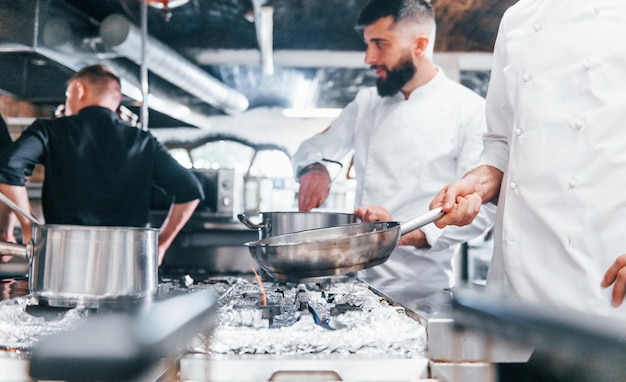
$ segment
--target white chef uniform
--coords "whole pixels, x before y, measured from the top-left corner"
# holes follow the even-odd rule
[[[626,304],[618,309],[610,307],[611,288],[604,290],[600,285],[603,275],[618,255],[626,253],[626,131],[626,104],[626,0],[522,0],[507,11],[502,20],[496,43],[491,79],[487,99],[487,121],[489,129],[481,161],[505,172],[499,200],[494,258],[489,270],[487,284],[489,289],[510,293],[533,302],[626,319]]]
[[[428,211],[430,201],[443,186],[460,177],[476,165],[482,148],[482,136],[486,130],[484,116],[484,100],[472,91],[446,77],[443,71],[438,67],[438,75],[427,84],[413,91],[407,101],[400,92],[392,97],[380,97],[374,87],[360,91],[325,133],[319,134],[303,142],[293,157],[296,169],[325,158],[339,160],[354,150],[354,167],[357,181],[355,207],[375,204],[384,206],[396,221],[405,221]],[[479,235],[491,227],[494,216],[494,206],[488,206],[470,227],[451,227],[441,230],[431,224],[422,228],[431,246],[429,250],[405,246],[396,248],[387,262],[366,271],[384,274],[393,277],[419,281],[441,288],[452,287],[454,282],[452,259],[460,243]]]

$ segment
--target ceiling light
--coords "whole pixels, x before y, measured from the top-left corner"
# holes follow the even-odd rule
[[[171,9],[179,7],[187,3],[188,3],[189,0],[146,0],[149,6],[159,9]]]

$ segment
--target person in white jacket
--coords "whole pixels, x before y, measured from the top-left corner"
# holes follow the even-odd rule
[[[331,180],[323,159],[340,160],[353,151],[357,184],[355,201],[356,213],[363,221],[404,221],[427,212],[430,201],[441,187],[465,173],[476,164],[482,148],[482,136],[486,129],[484,117],[484,99],[469,89],[447,78],[442,70],[432,63],[435,29],[435,16],[430,2],[422,0],[372,0],[362,9],[357,25],[362,28],[366,45],[365,62],[375,70],[378,78],[376,87],[361,90],[325,132],[315,135],[302,143],[293,157],[296,176],[299,180],[299,210],[307,211],[320,206],[328,196]],[[449,288],[454,285],[453,258],[461,243],[482,234],[491,227],[495,208],[488,206],[470,227],[440,229],[431,224],[404,236],[387,262],[364,271],[365,275],[398,278],[420,282],[439,288]]]
[[[497,202],[494,256],[487,276],[487,289],[542,306],[595,315],[626,322],[626,304],[622,304],[626,282],[626,176],[626,134],[622,131],[626,123],[626,51],[623,40],[626,35],[626,2],[611,0],[521,0],[505,12],[497,36],[490,84],[487,96],[487,118],[488,132],[479,167],[444,188],[431,203],[432,207],[442,205],[447,214],[435,223],[441,227],[450,224],[462,225],[472,221],[481,204]]]

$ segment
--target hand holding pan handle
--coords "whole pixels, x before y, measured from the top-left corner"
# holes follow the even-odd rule
[[[405,222],[401,223],[401,227],[400,234],[403,235],[409,233],[418,229],[443,217],[445,213],[442,212],[440,206],[426,213],[415,218],[409,220]]]

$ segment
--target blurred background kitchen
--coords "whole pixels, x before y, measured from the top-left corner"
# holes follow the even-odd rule
[[[367,0],[148,0],[146,9],[139,0],[0,0],[0,110],[14,140],[36,118],[54,118],[55,109],[65,101],[66,81],[81,67],[99,62],[113,69],[121,77],[124,96],[120,113],[135,127],[149,130],[183,166],[190,168],[202,183],[207,196],[172,245],[159,272],[169,277],[161,280],[160,290],[185,293],[211,287],[246,301],[256,281],[250,274],[254,263],[244,242],[258,239],[261,232],[241,224],[239,213],[258,221],[260,211],[296,211],[298,185],[294,180],[290,158],[302,140],[323,130],[360,89],[374,85],[377,77],[365,63],[363,35],[354,29],[355,20]],[[617,342],[613,335],[558,320],[500,301],[485,307],[470,294],[454,302],[462,314],[452,317],[448,291],[384,285],[376,290],[358,285],[363,295],[378,305],[383,295],[397,319],[412,317],[410,333],[420,340],[419,347],[411,343],[410,350],[428,348],[423,354],[386,358],[376,353],[375,360],[322,358],[319,367],[326,371],[329,366],[373,375],[382,371],[400,373],[377,380],[412,380],[427,376],[443,381],[495,381],[492,362],[523,362],[522,356],[509,357],[495,338],[504,333],[515,337],[517,344],[544,343],[552,356],[573,370],[580,380],[615,380],[626,373],[623,364],[624,341]],[[487,94],[495,35],[504,10],[518,0],[432,0],[438,23],[434,60],[450,77],[482,95]],[[193,350],[171,369],[183,380],[207,380],[208,371],[230,377],[216,380],[243,380],[242,375],[280,365],[290,367],[292,359],[241,357],[204,358]],[[484,284],[493,246],[489,233],[466,244],[459,260],[459,278],[479,286]],[[320,210],[352,213],[355,187],[349,154],[339,163],[329,166],[334,178],[330,195]],[[28,294],[25,267],[1,283],[1,301]],[[320,290],[303,291],[288,283],[268,293],[282,301],[286,294],[305,310],[297,312],[298,317],[308,315],[307,305],[298,300],[319,294]],[[38,168],[27,184],[34,215],[42,219],[40,197],[43,172]],[[169,203],[156,189],[152,200],[151,225],[160,226]],[[28,358],[19,349],[4,349],[2,371],[17,381],[5,365]],[[485,340],[462,327],[485,326],[498,334]],[[349,296],[355,293],[340,281],[328,285]],[[364,329],[369,330],[371,312],[361,312]],[[276,340],[271,324],[259,338]],[[54,347],[47,355],[54,361],[59,349]],[[21,374],[27,374],[23,362],[15,364]],[[354,345],[328,336],[333,344]],[[556,361],[545,368],[566,369]],[[317,337],[303,340],[298,345],[314,343]],[[112,330],[98,332],[108,340]],[[385,327],[396,327],[388,320],[381,320]],[[180,380],[166,377],[142,380]],[[311,370],[311,364],[305,364],[302,370]],[[360,375],[348,380],[366,380]]]
[[[191,262],[209,261],[206,252],[245,252],[240,243],[257,238],[258,233],[240,225],[236,214],[245,213],[253,219],[259,211],[288,211],[297,209],[297,184],[292,177],[291,156],[303,139],[323,130],[360,89],[375,84],[375,75],[364,63],[362,35],[354,30],[355,19],[366,0],[283,1],[261,0],[150,0],[146,16],[137,0],[82,1],[75,0],[0,1],[0,109],[14,139],[37,117],[52,117],[57,106],[63,103],[66,80],[78,69],[91,63],[102,63],[114,69],[123,80],[123,114],[139,128],[149,129],[185,167],[192,168],[204,185],[207,196],[170,251],[185,254],[167,257],[164,266],[178,267],[184,256],[192,256]],[[450,76],[482,95],[486,93],[494,39],[502,12],[515,1],[482,0],[478,1],[433,0],[438,22],[435,62]],[[353,212],[354,188],[349,155],[338,165],[332,165],[335,178],[330,195],[321,210]],[[471,244],[464,277],[482,282],[490,254],[489,241],[482,238]],[[29,183],[29,194],[39,217],[38,199],[43,172],[37,171]],[[158,226],[168,204],[155,192],[153,223]],[[143,39],[148,42],[142,64]]]

